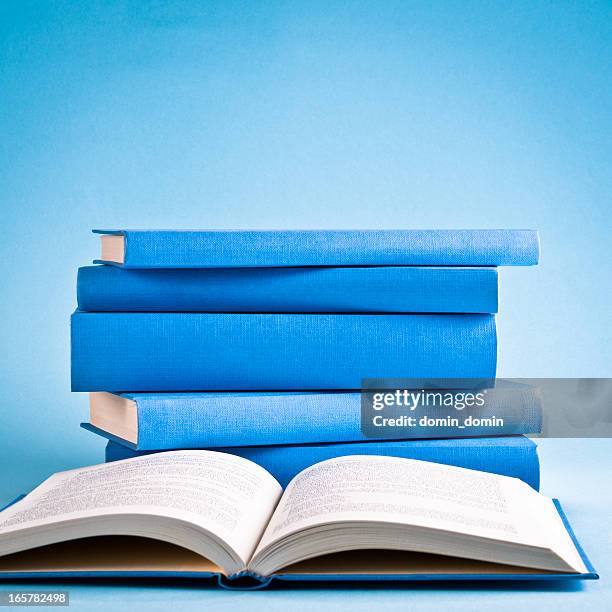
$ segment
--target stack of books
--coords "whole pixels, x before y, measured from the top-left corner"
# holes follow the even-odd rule
[[[72,390],[90,392],[91,421],[82,426],[108,438],[107,462],[167,449],[214,449],[244,457],[264,467],[285,487],[297,473],[317,462],[346,455],[381,455],[425,460],[520,478],[537,490],[539,483],[539,465],[535,443],[519,434],[539,432],[537,395],[523,394],[496,428],[417,426],[365,431],[362,388],[364,380],[495,379],[497,356],[498,265],[536,265],[539,253],[537,232],[525,230],[388,231],[101,231],[102,254],[98,264],[78,270],[78,309],[72,316]],[[490,396],[486,414],[499,416],[500,404]]]
[[[516,383],[490,384],[496,373],[497,266],[536,264],[539,243],[535,231],[480,231],[102,232],[102,265],[79,270],[78,309],[72,317],[72,389],[91,393],[91,421],[84,426],[108,438],[106,463],[57,473],[0,513],[0,579],[123,577],[212,579],[229,588],[260,588],[275,580],[532,580],[597,578],[557,502],[538,493],[539,468],[535,445],[521,434],[539,430],[536,394]],[[450,409],[460,413],[469,404],[478,423],[428,425]],[[425,395],[445,400],[418,419]]]

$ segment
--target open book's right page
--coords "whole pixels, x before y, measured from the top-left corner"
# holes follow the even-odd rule
[[[433,463],[381,456],[350,456],[325,461],[303,471],[289,484],[258,546],[254,556],[292,534],[317,526],[356,521],[405,525],[479,538],[553,550],[579,573],[586,569],[551,500],[539,494],[518,479]],[[453,555],[453,550],[439,551],[428,551]],[[436,538],[439,547],[444,547],[443,539]]]

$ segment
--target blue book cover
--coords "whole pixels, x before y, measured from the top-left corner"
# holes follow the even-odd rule
[[[79,310],[96,312],[134,311],[149,312],[311,312],[315,313],[354,312],[472,313],[496,313],[498,306],[498,286],[497,269],[490,267],[421,267],[417,266],[361,267],[293,267],[159,269],[141,270],[102,265],[83,267],[78,270],[77,293]]]
[[[71,366],[73,391],[106,391],[110,392],[236,390],[360,390],[363,378],[495,378],[497,341],[494,315],[478,314],[432,315],[390,314],[222,314],[184,313],[87,313],[76,311],[71,318]]]
[[[139,450],[165,450],[189,448],[342,442],[377,439],[415,439],[501,435],[536,434],[541,432],[541,398],[534,388],[527,385],[514,385],[512,391],[489,389],[485,407],[455,411],[452,416],[460,415],[462,424],[470,417],[477,417],[478,423],[460,426],[442,423],[435,427],[416,420],[417,426],[379,428],[379,436],[371,437],[370,428],[365,432],[362,420],[381,414],[369,409],[368,401],[363,403],[361,393],[330,392],[326,393],[287,392],[159,393],[136,393],[117,395],[103,392],[90,394],[91,422],[82,426],[104,436],[112,435],[128,447]],[[448,408],[427,409],[427,416],[447,416]],[[488,423],[494,418],[503,419],[503,425],[493,427]]]
[[[175,230],[93,230],[103,235],[101,262],[134,268],[268,267],[289,266],[392,266],[408,265],[477,266],[536,265],[539,258],[539,240],[537,231],[520,229],[465,229],[461,230],[280,230],[276,231],[238,230],[179,231]]]
[[[215,448],[214,450],[233,454],[250,460],[260,465],[273,475],[283,487],[302,470],[316,463],[329,459],[351,455],[380,455],[428,461],[519,478],[535,489],[539,490],[540,472],[536,443],[523,436],[504,437],[368,442],[357,442],[337,444],[325,444]],[[109,462],[148,454],[148,451],[136,451],[112,441],[107,442],[105,460]]]

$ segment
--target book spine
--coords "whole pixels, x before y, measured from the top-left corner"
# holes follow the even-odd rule
[[[431,315],[389,314],[372,315],[147,313],[85,313],[76,311],[71,318],[71,370],[73,391],[115,391],[292,390],[360,390],[362,378],[494,378],[496,369],[496,328],[494,315],[481,314]]]
[[[294,476],[311,465],[332,458],[350,455],[381,455],[428,461],[519,478],[535,489],[539,489],[540,476],[539,461],[536,444],[521,436],[503,438],[483,438],[450,440],[365,442],[337,444],[216,448],[216,450],[244,457],[264,467],[285,487]],[[110,441],[106,447],[105,462],[127,459],[147,454],[152,451],[136,451]]]
[[[367,437],[363,432],[361,397],[360,393],[272,393],[250,394],[237,393],[215,394],[186,394],[146,394],[130,396],[137,404],[139,450],[167,450],[185,448],[205,448],[227,446],[273,445],[363,441],[382,438]],[[535,434],[541,432],[541,408],[539,396],[527,389],[506,399],[503,395],[498,400],[494,389],[489,392],[486,408],[470,412],[478,417],[480,423],[492,417],[503,417],[503,425],[494,427],[495,435]],[[490,436],[493,429],[485,424],[463,428],[419,425],[386,431],[385,439],[423,439],[432,438]]]
[[[136,268],[225,267],[343,266],[433,265],[470,266],[536,265],[539,257],[539,240],[537,232],[532,230],[383,230],[223,231],[179,231],[93,230],[97,233],[122,234],[125,240],[125,258],[123,266]]]
[[[114,312],[294,312],[332,313],[337,312],[496,313],[498,304],[498,286],[497,269],[488,267],[472,268],[427,267],[229,268],[132,270],[108,266],[91,266],[79,268],[77,286],[78,308],[83,311]]]

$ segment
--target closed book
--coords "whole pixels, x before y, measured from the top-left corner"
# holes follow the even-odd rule
[[[156,269],[123,269],[113,266],[102,265],[79,268],[77,286],[78,308],[83,311],[113,312],[118,311],[165,312],[301,312],[330,313],[335,312],[496,313],[498,304],[498,283],[496,267],[421,267],[417,266],[361,267],[311,267]]]
[[[397,266],[406,265],[477,266],[536,265],[539,257],[539,237],[535,230],[496,229],[466,230],[286,230],[278,231],[238,230],[188,231],[166,230],[93,230],[102,235],[102,256],[98,261],[133,268],[162,268],[328,266]]]
[[[535,442],[523,436],[502,437],[369,442],[359,442],[331,444],[239,447],[225,447],[213,449],[248,459],[261,466],[274,476],[284,488],[293,477],[309,466],[328,459],[352,455],[377,455],[422,460],[519,478],[538,491],[540,478],[539,459]],[[109,441],[106,447],[105,461],[109,462],[147,454],[152,451],[135,451],[122,444]]]
[[[400,409],[404,413],[415,415],[414,422],[398,426],[385,426],[383,419],[387,411],[370,409],[370,403],[358,393],[328,392],[286,392],[160,393],[136,393],[117,395],[104,392],[92,393],[90,397],[90,422],[82,426],[101,435],[113,438],[131,448],[139,450],[162,450],[232,446],[273,445],[355,441],[377,439],[416,439],[541,433],[541,404],[539,394],[531,386],[507,384],[500,388],[488,389],[486,403],[481,407],[452,410],[442,406],[412,411]],[[431,418],[436,418],[436,425],[431,425]]]
[[[431,315],[423,314],[246,314],[192,313],[92,313],[76,311],[71,318],[71,342],[72,390],[122,392],[157,391],[252,390],[352,390],[361,388],[362,379],[439,378],[494,378],[496,369],[496,328],[494,315],[480,314]]]

